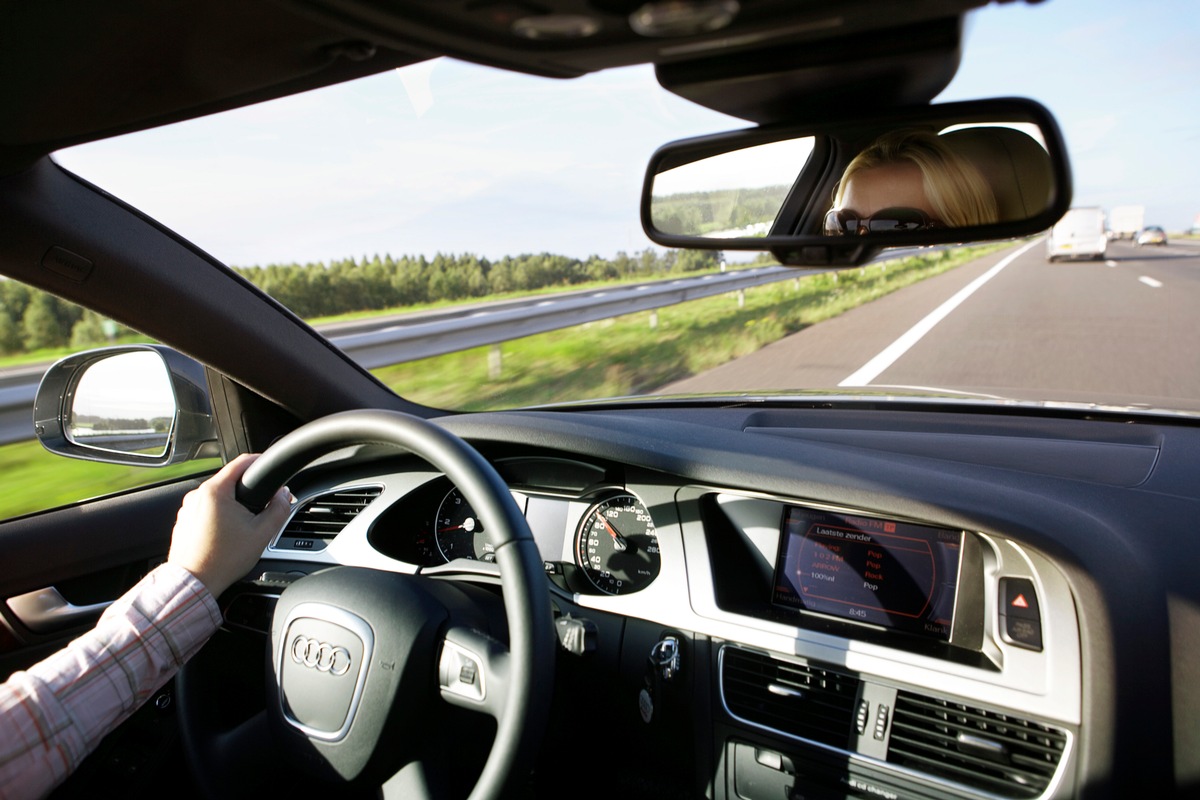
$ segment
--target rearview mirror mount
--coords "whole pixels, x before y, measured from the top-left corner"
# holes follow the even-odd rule
[[[1013,98],[895,109],[833,122],[774,125],[677,141],[658,149],[648,165],[641,206],[642,224],[651,240],[667,247],[771,252],[783,265],[858,266],[884,249],[1021,237],[1046,230],[1071,206],[1071,178],[1065,146],[1056,122],[1046,109],[1033,101]]]

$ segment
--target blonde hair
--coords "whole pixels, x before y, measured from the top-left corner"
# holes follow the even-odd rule
[[[996,222],[999,218],[996,200],[993,191],[979,170],[932,132],[918,129],[906,129],[886,133],[857,155],[847,167],[835,190],[834,208],[841,208],[845,188],[855,173],[884,165],[910,162],[920,168],[924,192],[940,221],[947,226],[958,227]]]

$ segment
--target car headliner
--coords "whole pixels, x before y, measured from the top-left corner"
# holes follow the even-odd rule
[[[655,62],[662,85],[683,96],[724,112],[763,123],[795,114],[797,97],[809,98],[826,114],[841,107],[927,103],[948,83],[959,63],[962,14],[987,0],[864,0],[832,3],[825,0],[740,0],[740,11],[727,28],[691,36],[650,38],[633,32],[627,18],[644,0],[539,0],[538,5],[470,0],[276,0],[202,0],[26,3],[9,0],[2,5],[0,61],[0,175],[19,170],[41,156],[67,146],[217,112],[360,77],[443,55],[545,76],[568,78],[607,68]],[[547,18],[557,15],[587,15],[600,29],[587,38],[531,40],[513,32],[513,21],[526,14]]]

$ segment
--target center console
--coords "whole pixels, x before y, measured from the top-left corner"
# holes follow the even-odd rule
[[[711,653],[718,796],[751,800],[848,797],[929,798],[1036,798],[1071,794],[1074,741],[1080,729],[1080,671],[1077,621],[1069,589],[1059,570],[1045,557],[996,534],[947,528],[911,518],[781,498],[747,496],[689,487],[678,495],[684,524],[689,574],[710,570],[712,581],[694,580],[689,586],[695,611],[713,624]]]

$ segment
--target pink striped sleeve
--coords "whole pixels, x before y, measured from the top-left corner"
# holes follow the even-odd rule
[[[213,595],[189,571],[164,563],[108,608],[95,628],[58,652],[24,672],[15,673],[0,689],[0,799],[41,797],[64,779],[102,739],[169,679],[179,667],[205,643],[222,621]]]

